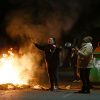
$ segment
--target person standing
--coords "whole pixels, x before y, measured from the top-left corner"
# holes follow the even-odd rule
[[[77,57],[78,57],[76,49],[75,51],[76,46],[75,48],[72,48],[71,59],[71,64],[73,71],[73,82],[80,82],[80,78],[78,74],[77,73]]]
[[[82,42],[81,47],[78,51],[78,61],[77,59],[78,68],[80,72],[80,78],[82,82],[82,86],[80,91],[76,92],[79,93],[90,93],[90,82],[89,78],[90,72],[92,66],[91,66],[93,59],[93,51],[92,40],[93,40],[91,36],[87,36],[83,38]]]
[[[59,88],[58,83],[58,73],[59,59],[59,53],[61,49],[62,48],[57,47],[55,38],[49,38],[48,40],[48,44],[46,45],[40,45],[36,43],[35,42],[35,46],[39,49],[44,51],[45,53],[45,57],[47,65],[48,72],[50,81],[50,89],[51,91],[56,90],[60,89]]]

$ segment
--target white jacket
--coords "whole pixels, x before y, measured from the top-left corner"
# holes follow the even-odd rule
[[[93,61],[93,48],[92,43],[83,43],[81,48],[82,49],[78,50],[78,63],[77,63],[79,68],[90,68],[94,66],[91,65]]]

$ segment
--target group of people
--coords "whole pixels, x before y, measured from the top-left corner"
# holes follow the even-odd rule
[[[73,62],[77,62],[77,64],[72,63],[74,64],[73,65],[75,68],[75,74],[76,78],[78,76],[80,76],[81,82],[82,80],[82,85],[81,90],[76,93],[90,93],[90,83],[89,76],[91,68],[92,59],[93,55],[92,37],[90,36],[86,36],[88,37],[84,37],[82,41],[81,47],[80,49],[76,48],[75,47],[73,51],[76,52],[73,54],[76,54],[76,58],[72,59],[77,61],[71,61]],[[57,46],[56,43],[56,42],[55,38],[49,38],[48,43],[49,44],[43,45],[42,45],[35,43],[35,46],[39,49],[44,51],[45,53],[45,57],[47,65],[50,82],[50,86],[49,90],[53,91],[57,91],[59,89],[58,80],[58,74],[59,58],[59,54],[62,48]]]

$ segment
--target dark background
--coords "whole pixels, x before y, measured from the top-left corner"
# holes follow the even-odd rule
[[[72,42],[79,45],[82,38],[87,35],[91,35],[93,38],[93,44],[95,48],[97,46],[97,42],[100,41],[100,0],[0,0],[0,46],[1,48],[6,47],[9,45],[14,46],[19,46],[21,40],[20,37],[16,36],[17,37],[13,39],[8,33],[6,30],[8,24],[9,16],[7,20],[7,18],[10,14],[15,12],[17,11],[24,10],[28,11],[26,13],[30,11],[31,13],[31,19],[33,19],[29,22],[34,25],[43,25],[45,19],[50,18],[51,14],[55,14],[57,13],[60,19],[59,19],[63,24],[62,23],[62,28],[60,28],[61,37],[61,41],[64,43],[67,41]],[[68,27],[66,28],[64,23],[67,19],[68,18],[72,18],[70,19],[75,20],[73,25],[68,29]],[[68,20],[67,23],[68,25]],[[70,20],[69,23],[70,25]]]

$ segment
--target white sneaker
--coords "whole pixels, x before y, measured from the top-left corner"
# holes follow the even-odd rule
[[[75,80],[72,82],[77,82],[77,80]]]
[[[58,86],[54,86],[54,90],[53,88],[54,91],[58,91]]]
[[[72,82],[81,82],[81,80],[75,80]]]

